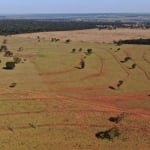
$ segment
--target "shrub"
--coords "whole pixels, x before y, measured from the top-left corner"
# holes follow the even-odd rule
[[[82,51],[82,47],[81,49],[80,47],[78,51],[81,52]]]
[[[7,66],[3,69],[6,69],[11,70],[15,68],[15,62],[6,62],[5,66],[6,65]]]
[[[80,69],[84,69],[85,67],[85,62],[82,58],[80,64]]]
[[[92,49],[87,49],[87,54],[89,54],[87,55],[92,54],[93,49],[92,51]]]
[[[2,45],[0,48],[0,51],[6,51],[8,49],[6,45]]]
[[[3,44],[7,44],[7,39],[4,39],[3,42]]]
[[[112,86],[107,87],[112,90],[114,90],[116,89]]]
[[[4,56],[5,57],[12,57],[13,55],[14,54],[10,51],[5,51]]]
[[[121,133],[120,134],[120,130],[116,127],[110,129],[109,130],[103,131],[96,133],[96,135],[94,135],[98,138],[103,139],[113,140],[115,137],[119,137]]]
[[[122,84],[123,86],[124,81],[120,80],[119,80],[117,85],[118,89]]]
[[[126,114],[122,113],[121,114],[115,117],[111,117],[110,116],[109,121],[116,123],[116,124],[120,122],[124,119],[124,115]]]
[[[133,64],[132,66],[133,70],[136,66],[136,64]]]
[[[72,50],[72,53],[75,53],[76,49],[74,47]]]
[[[16,83],[12,82],[14,83],[11,83],[9,87],[12,88],[14,88],[16,85]]]
[[[68,39],[64,42],[66,43],[70,43],[71,41],[72,40]]]
[[[127,62],[127,61],[133,59],[130,57],[125,57],[124,61]]]

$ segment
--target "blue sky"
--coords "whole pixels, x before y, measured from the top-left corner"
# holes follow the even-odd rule
[[[124,12],[129,12],[138,13],[136,12],[145,13],[150,13],[150,0],[0,0],[0,14],[12,14],[17,13],[21,14],[28,13],[99,13]]]

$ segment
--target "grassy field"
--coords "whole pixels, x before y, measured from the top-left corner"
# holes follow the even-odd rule
[[[21,63],[17,64],[14,70],[7,70],[3,69],[7,61],[12,61],[13,57],[4,57],[4,52],[0,52],[0,74],[1,78],[0,83],[0,142],[0,150],[106,150],[148,150],[150,146],[150,87],[150,46],[124,45],[119,47],[115,45],[106,43],[100,43],[84,41],[85,42],[74,40],[66,45],[63,38],[59,37],[61,41],[52,43],[48,38],[42,39],[39,43],[36,38],[19,35],[21,36],[14,36],[0,37],[0,43],[2,44],[3,40],[7,39],[7,48],[14,53],[14,56],[18,56],[22,58]],[[116,127],[120,128],[121,135],[113,141],[97,139],[95,135],[97,133],[111,128]],[[117,124],[109,121],[109,117],[116,116],[125,111],[125,116],[124,120]],[[82,58],[84,58],[85,64],[85,69],[77,69]],[[86,50],[89,48],[93,49],[92,54],[86,56]],[[124,82],[118,89],[117,85],[120,80]],[[16,87],[12,88],[9,87],[13,82],[16,83]],[[123,62],[126,57],[132,58],[126,62]],[[17,51],[20,47],[24,47],[21,52]],[[72,53],[72,48],[76,48],[76,52]],[[135,68],[131,68],[133,64],[137,64]],[[110,89],[110,86],[114,87],[114,90]],[[79,48],[83,49],[79,53]]]

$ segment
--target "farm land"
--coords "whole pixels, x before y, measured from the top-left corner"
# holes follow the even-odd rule
[[[1,78],[0,83],[0,142],[0,150],[79,150],[107,150],[111,149],[120,150],[148,150],[150,146],[150,67],[150,46],[146,45],[122,45],[120,46],[113,44],[113,40],[136,38],[148,38],[150,30],[120,29],[109,31],[99,31],[95,29],[93,30],[55,32],[24,34],[9,36],[5,37],[1,35],[0,40],[1,45],[6,45],[8,50],[13,53],[13,57],[4,57],[5,51],[0,51],[0,74]],[[110,129],[115,128],[119,129],[120,135],[112,140],[96,138],[97,133]],[[14,69],[5,69],[6,62],[14,61],[14,57],[21,58],[21,61],[15,65]],[[122,119],[117,122],[111,121],[110,117],[115,117],[124,114]],[[81,68],[81,61],[85,63]]]

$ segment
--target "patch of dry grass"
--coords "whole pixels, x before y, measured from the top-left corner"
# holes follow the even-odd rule
[[[41,38],[50,39],[53,37],[61,39],[63,41],[65,41],[67,39],[71,39],[72,41],[79,42],[91,42],[108,43],[112,43],[114,39],[115,41],[122,39],[122,40],[129,39],[145,38],[149,38],[150,32],[150,30],[134,29],[126,29],[108,30],[100,30],[100,31],[97,29],[89,29],[91,30],[86,30],[68,31],[50,32],[33,33],[31,34],[23,34],[12,36],[14,37],[18,37],[33,38],[37,38],[37,36],[40,36]]]

